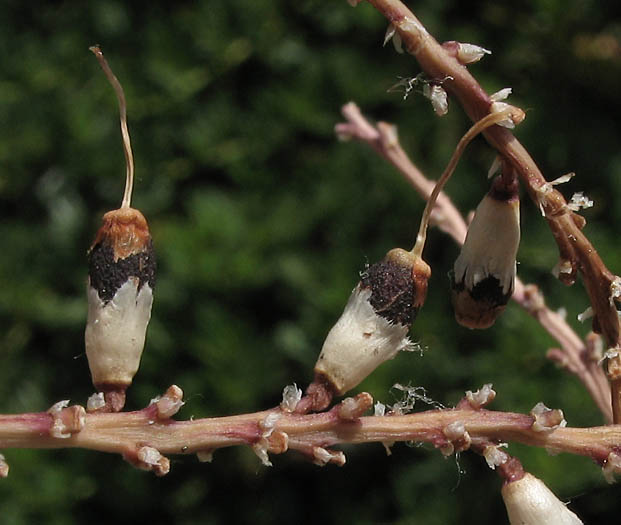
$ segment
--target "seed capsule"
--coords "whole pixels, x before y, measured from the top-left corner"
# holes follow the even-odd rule
[[[87,288],[88,306],[88,315],[85,333],[85,347],[94,386],[105,394],[106,410],[119,411],[124,407],[126,390],[138,369],[143,348],[153,300],[153,289],[155,284],[156,262],[147,222],[141,212],[130,207],[133,178],[133,161],[127,128],[125,102],[122,89],[99,49],[94,46],[93,50],[116,92],[119,100],[121,123],[127,167],[126,187],[121,207],[104,215],[102,224],[88,253],[89,275]]]
[[[401,249],[394,249],[381,261],[369,267],[352,293],[341,317],[328,333],[315,367],[316,381],[327,383],[334,394],[341,395],[356,386],[381,364],[387,360],[394,358],[399,351],[411,349],[413,345],[407,335],[419,309],[425,300],[430,269],[422,260],[414,258],[411,253]]]
[[[452,298],[457,322],[465,327],[483,329],[492,326],[497,318],[504,310],[513,292],[516,270],[516,257],[520,238],[519,215],[519,201],[516,182],[508,189],[500,177],[494,181],[491,189],[478,206],[473,220],[469,227],[465,242],[455,263],[452,278]]]

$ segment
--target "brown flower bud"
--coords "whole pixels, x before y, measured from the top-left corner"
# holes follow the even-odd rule
[[[364,273],[361,280],[353,291],[342,315],[327,336],[315,367],[316,375],[329,384],[334,393],[340,395],[355,387],[383,362],[392,358],[401,350],[411,349],[413,345],[407,336],[409,329],[425,299],[430,270],[426,263],[405,250],[396,249],[390,251],[383,260],[369,267]]]

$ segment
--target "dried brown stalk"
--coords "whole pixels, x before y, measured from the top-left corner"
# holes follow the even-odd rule
[[[569,269],[561,275],[563,282],[572,285],[578,271],[580,272],[594,312],[593,327],[594,331],[602,334],[608,347],[617,350],[621,349],[620,338],[619,318],[615,304],[618,292],[618,279],[605,265],[595,249],[581,230],[585,223],[584,219],[569,209],[563,196],[548,183],[527,151],[508,129],[495,125],[484,132],[486,139],[515,170],[521,178],[531,197],[540,208],[557,243],[562,261]],[[429,79],[442,79],[442,87],[459,101],[465,111],[473,121],[478,121],[490,112],[493,101],[467,69],[457,59],[453,46],[444,47],[435,40],[410,10],[400,0],[368,0],[372,5],[385,16],[395,28],[406,50],[415,57]],[[621,355],[614,351],[608,361],[608,376],[611,383],[613,420],[621,423]]]
[[[548,356],[575,375],[581,381],[608,422],[613,421],[610,400],[610,391],[605,374],[599,363],[601,356],[589,350],[593,345],[592,339],[598,337],[592,334],[590,346],[579,337],[562,316],[548,308],[545,304],[543,296],[535,285],[524,285],[517,277],[512,299],[539,321],[542,326],[560,345],[560,350],[548,352]],[[346,122],[335,125],[335,131],[342,139],[354,139],[365,143],[394,166],[424,199],[428,199],[436,182],[426,178],[411,160],[400,144],[395,126],[379,121],[375,127],[365,118],[356,104],[350,102],[341,109]],[[433,223],[450,236],[459,244],[463,244],[467,229],[466,221],[447,195],[443,193],[438,196],[432,215]]]

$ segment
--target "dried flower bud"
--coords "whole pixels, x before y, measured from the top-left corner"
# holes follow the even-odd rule
[[[151,312],[156,265],[151,238],[146,220],[140,211],[130,208],[134,175],[133,157],[127,124],[126,103],[122,87],[110,68],[99,47],[94,46],[89,49],[94,53],[117,95],[126,164],[126,182],[121,208],[104,214],[103,223],[88,253],[89,264],[88,299],[88,315],[85,337],[86,352],[94,386],[104,392],[107,410],[120,411],[125,403],[125,391],[131,383],[139,365]]]
[[[123,208],[105,213],[102,225],[89,252],[88,315],[85,337],[86,350],[94,386],[103,392],[118,391],[123,392],[130,385],[139,365],[151,312],[156,265],[151,238],[145,218],[139,211],[131,208]]]
[[[478,206],[473,220],[469,227],[465,242],[455,263],[452,286],[453,290],[453,302],[456,318],[460,324],[469,328],[489,328],[504,309],[513,291],[516,271],[516,256],[520,238],[519,217],[519,201],[517,193],[517,185],[509,191],[502,183],[501,178],[496,178],[491,189]]]
[[[315,373],[329,384],[334,393],[340,395],[355,387],[376,368],[385,361],[393,358],[399,351],[411,348],[412,344],[407,336],[410,327],[426,296],[427,283],[430,273],[429,267],[419,258],[414,258],[404,250],[396,249],[390,251],[383,260],[369,267],[352,293],[342,315],[327,336],[315,367]]]
[[[543,482],[529,473],[525,473],[522,478],[505,484],[502,489],[502,496],[506,506],[509,520],[512,525],[581,525],[582,521],[559,500],[548,488]]]

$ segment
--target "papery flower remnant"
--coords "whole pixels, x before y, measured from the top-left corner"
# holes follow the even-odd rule
[[[491,326],[504,309],[513,291],[516,272],[516,257],[520,239],[519,214],[519,201],[516,180],[508,185],[501,176],[495,179],[491,189],[478,206],[472,222],[469,227],[465,242],[455,263],[452,278],[452,297],[457,322],[466,327],[483,329]]]

